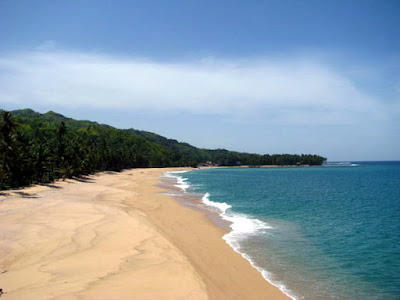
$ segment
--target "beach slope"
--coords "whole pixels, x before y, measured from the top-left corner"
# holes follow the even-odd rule
[[[213,224],[203,213],[182,206],[173,198],[160,194],[163,190],[156,186],[161,175],[170,169],[134,169],[117,173],[109,172],[96,174],[85,178],[3,192],[0,197],[0,287],[4,293],[0,298],[9,299],[288,299],[281,291],[266,282],[258,272],[243,258],[232,250],[221,238],[225,231]]]

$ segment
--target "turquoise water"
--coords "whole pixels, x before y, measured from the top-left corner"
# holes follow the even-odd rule
[[[213,209],[218,210],[222,217],[233,222],[233,231],[223,238],[236,250],[243,254],[257,268],[261,271],[266,279],[278,286],[286,293],[296,299],[400,299],[400,162],[364,163],[315,167],[277,168],[211,169],[197,170],[179,174],[179,181],[185,192],[194,192],[203,195],[203,202]]]

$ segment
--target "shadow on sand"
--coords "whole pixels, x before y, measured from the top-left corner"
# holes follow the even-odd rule
[[[78,177],[75,177],[71,179],[77,181],[82,182],[86,182],[90,183],[95,181],[91,178],[87,176],[82,176]]]
[[[18,192],[13,192],[16,194],[22,197],[23,198],[37,198],[39,197],[35,194],[32,194],[24,192],[16,191]]]
[[[41,184],[40,185],[52,188],[59,189],[62,187],[56,185],[53,183],[43,183]]]

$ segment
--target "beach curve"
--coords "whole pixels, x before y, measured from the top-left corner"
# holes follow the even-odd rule
[[[90,176],[82,180],[74,180],[4,192],[0,199],[0,269],[0,281],[4,299],[289,299],[275,287],[268,284],[254,268],[223,241],[224,231],[210,222],[202,213],[184,207],[171,197],[159,194],[162,190],[155,186],[164,172],[177,169],[133,169],[117,173],[105,172]]]

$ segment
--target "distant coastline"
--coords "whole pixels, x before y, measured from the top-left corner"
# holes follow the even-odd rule
[[[0,189],[7,189],[39,183],[48,183],[58,179],[64,179],[106,171],[120,171],[124,169],[137,168],[218,166],[251,166],[255,167],[264,166],[292,166],[321,165],[327,160],[323,156],[311,154],[259,154],[231,151],[224,149],[203,149],[149,132],[132,129],[118,129],[111,126],[89,121],[80,121],[69,118],[52,111],[42,114],[29,109],[11,111],[1,111],[0,126],[0,139],[1,143],[0,162]]]

